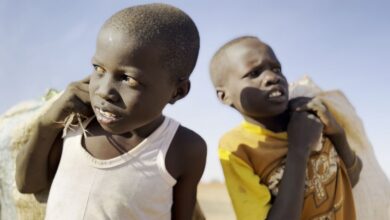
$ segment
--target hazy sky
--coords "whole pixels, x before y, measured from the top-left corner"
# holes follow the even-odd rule
[[[365,124],[366,129],[379,161],[389,177],[390,175],[390,133],[389,118],[386,114],[390,112],[390,73],[390,1],[329,0],[307,1],[258,1],[192,1],[164,1],[180,8],[193,18],[199,29],[201,37],[201,49],[197,65],[191,78],[192,84],[191,92],[185,99],[166,109],[166,114],[173,117],[202,135],[208,144],[208,160],[203,180],[223,179],[217,156],[217,145],[219,137],[230,128],[238,124],[242,119],[237,113],[219,103],[208,76],[208,64],[213,53],[224,43],[233,38],[243,35],[255,35],[272,46],[283,66],[283,72],[291,82],[306,74],[310,75],[323,89],[340,89],[347,95]],[[133,5],[153,2],[151,1],[130,1],[86,0],[80,1],[58,0],[0,0],[0,114],[19,101],[39,98],[48,88],[64,89],[69,82],[83,78],[92,71],[90,60],[94,52],[96,35],[103,22],[114,13],[121,9]]]

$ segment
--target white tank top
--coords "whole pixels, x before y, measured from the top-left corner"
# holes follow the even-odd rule
[[[59,166],[50,190],[46,212],[46,220],[104,220],[108,219],[119,220],[158,220],[171,219],[171,212],[173,188],[177,181],[167,172],[165,165],[165,157],[171,142],[179,125],[175,120],[165,117],[164,121],[153,133],[134,148],[128,152],[112,159],[104,160],[96,159],[81,146],[82,129],[69,133],[64,140],[62,154]],[[88,119],[85,123],[86,126],[92,119]]]

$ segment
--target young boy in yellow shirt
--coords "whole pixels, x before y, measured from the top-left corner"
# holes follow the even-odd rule
[[[238,220],[273,219],[339,219],[352,220],[356,219],[352,192],[352,188],[357,182],[363,164],[349,146],[343,129],[334,119],[324,104],[316,99],[300,98],[289,101],[287,81],[281,70],[281,65],[271,48],[256,37],[246,36],[232,40],[220,48],[213,57],[210,66],[211,77],[219,99],[225,104],[237,110],[244,118],[244,122],[228,132],[221,138],[219,148],[219,156],[223,169],[229,194],[231,198],[236,215]]]

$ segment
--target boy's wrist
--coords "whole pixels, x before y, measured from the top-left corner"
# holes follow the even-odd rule
[[[49,128],[53,130],[53,131],[57,131],[57,132],[61,131],[64,127],[63,123],[57,122],[53,120],[42,117],[41,116],[41,120],[39,120],[39,124],[38,125],[40,129],[44,129]]]
[[[346,135],[344,129],[340,128],[337,132],[330,134],[327,135],[330,139],[337,138],[337,139],[342,138],[346,138]]]
[[[290,145],[287,153],[287,157],[293,159],[299,163],[306,163],[308,158],[310,154],[310,147],[308,146],[303,146],[303,144],[299,145]],[[300,147],[295,147],[295,146],[299,146]]]
[[[331,141],[335,147],[337,151],[344,163],[347,168],[353,166],[357,159],[357,156],[355,152],[351,149],[347,139],[346,133],[342,130],[343,131],[337,134],[331,135],[328,136]]]
[[[60,129],[64,128],[63,118],[64,118],[63,114],[60,112],[51,109],[47,111],[46,114],[41,115],[39,121],[41,126],[44,127],[50,127]]]
[[[337,148],[343,147],[345,146],[349,146],[348,143],[345,131],[343,130],[340,131],[340,132],[333,134],[327,135],[327,136],[335,146]]]
[[[359,181],[359,177],[362,170],[363,166],[362,160],[355,154],[354,162],[350,166],[346,166],[346,169],[352,186],[355,186],[358,181]]]
[[[345,164],[346,166],[347,171],[350,172],[355,170],[359,162],[359,159],[355,152],[353,152],[353,159],[351,161],[353,162],[350,164]]]

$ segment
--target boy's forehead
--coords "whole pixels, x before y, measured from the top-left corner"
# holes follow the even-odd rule
[[[247,60],[253,59],[259,56],[264,56],[268,55],[268,50],[266,45],[258,41],[250,40],[246,40],[236,44],[229,48],[228,53],[229,57],[235,59],[233,60],[242,59],[249,59]]]
[[[129,70],[130,68],[134,72],[133,68],[145,70],[149,69],[153,66],[159,68],[160,72],[163,72],[163,63],[161,59],[161,54],[159,49],[157,45],[151,43],[151,45],[139,43],[135,37],[133,38],[125,33],[122,33],[114,31],[102,31],[99,35],[96,46],[96,50],[92,60],[100,65],[102,65],[106,68],[119,68]]]
[[[149,48],[137,41],[136,37],[120,31],[113,29],[102,29],[99,33],[97,40],[96,47],[96,51],[95,55],[114,56],[112,55],[119,56],[125,58],[133,58],[138,54],[144,52]]]
[[[103,28],[99,33],[97,39],[97,47],[108,47],[106,46],[115,47],[127,47],[131,46],[135,44],[135,38],[128,34],[124,33],[121,31],[111,28]]]
[[[264,60],[268,60],[277,61],[271,49],[265,44],[257,40],[248,39],[248,40],[243,41],[231,46],[226,52],[228,59],[231,68],[238,69],[246,72],[248,68],[252,68],[253,66],[260,65]]]

